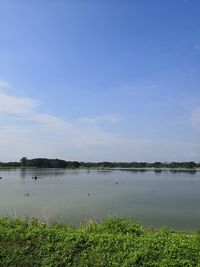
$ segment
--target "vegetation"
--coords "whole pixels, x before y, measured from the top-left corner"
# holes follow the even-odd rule
[[[21,163],[19,162],[9,162],[3,163],[5,162],[0,162],[0,168],[14,167],[12,168],[14,168],[22,166],[21,165]]]
[[[182,168],[191,169],[200,168],[200,163],[196,163],[192,161],[188,162],[163,162],[165,163],[159,162],[150,163],[146,162],[85,162],[71,161],[67,161],[59,159],[54,159],[40,158],[28,159],[24,157],[19,161],[21,162],[10,162],[4,163],[0,162],[0,168],[5,167],[29,167],[50,168],[104,168],[136,168],[140,169],[149,168],[153,168],[162,169],[160,168],[178,169]]]
[[[59,159],[50,159],[42,158],[28,159],[24,157],[24,158],[21,159],[21,165],[24,167],[32,167],[47,168],[45,167],[52,168],[76,168],[80,167],[80,163],[76,161],[67,161]]]
[[[56,224],[48,226],[43,223],[38,223],[34,220],[30,221],[21,219],[13,220],[6,218],[0,218],[0,266],[80,266],[108,266],[122,266],[141,267],[156,266],[160,267],[185,266],[200,266],[200,233],[189,233],[177,232],[169,229],[163,228],[158,231],[144,228],[139,224],[131,220],[117,219],[118,218],[107,219],[98,224],[91,221],[85,226],[81,226],[77,228],[67,225],[62,225]]]

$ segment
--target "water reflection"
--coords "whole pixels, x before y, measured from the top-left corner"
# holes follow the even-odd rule
[[[163,170],[158,169],[154,169],[154,171],[156,174],[160,174],[162,171]]]
[[[140,172],[145,172],[150,170],[146,169],[142,168],[144,169],[140,168],[142,169],[136,168],[134,169],[119,169],[120,171],[131,172],[135,173]]]
[[[36,177],[43,178],[51,176],[62,176],[68,171],[65,169],[51,169],[43,168],[45,169],[37,168],[21,168],[20,170],[19,168],[21,178],[29,178]],[[76,174],[80,171],[73,171],[75,172],[70,172],[70,174]]]
[[[196,174],[197,170],[188,170],[190,169],[184,170],[172,169],[168,170],[172,173],[183,173]]]

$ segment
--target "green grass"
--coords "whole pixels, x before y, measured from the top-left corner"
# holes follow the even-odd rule
[[[200,266],[200,235],[198,232],[194,233],[188,233],[178,232],[164,228],[159,231],[145,228],[139,224],[131,220],[117,218],[107,219],[98,224],[91,221],[85,226],[81,226],[77,228],[67,225],[62,225],[56,224],[49,226],[35,221],[21,220],[23,219],[13,220],[6,218],[0,218],[0,266],[50,266],[54,267],[59,266],[92,266],[90,267],[100,266],[104,267],[115,266],[123,267],[128,266],[136,266],[140,267],[145,266],[156,266],[160,267],[164,266],[168,267],[177,266]]]

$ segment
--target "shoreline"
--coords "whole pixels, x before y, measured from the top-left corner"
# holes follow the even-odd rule
[[[169,170],[176,171],[200,171],[200,169],[199,167],[195,168],[179,168],[165,167],[161,168],[149,167],[151,168],[145,167],[113,167],[115,168],[105,167],[99,168],[93,167],[87,168],[89,167],[79,167],[75,168],[67,167],[45,167],[29,166],[25,167],[17,166],[16,167],[12,166],[0,166],[0,170],[5,169],[50,169],[75,170],[95,170],[99,171],[114,170],[134,170],[141,171],[139,170],[146,171],[171,171]]]

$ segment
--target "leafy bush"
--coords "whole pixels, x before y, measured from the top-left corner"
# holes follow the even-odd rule
[[[200,266],[200,233],[183,233],[163,228],[158,231],[144,228],[139,224],[131,220],[118,218],[107,219],[98,224],[90,220],[87,225],[77,228],[67,225],[54,224],[50,226],[47,226],[34,220],[11,220],[7,218],[0,218],[0,266],[79,266],[109,266],[132,266],[144,267],[153,266],[165,267],[178,266]]]

